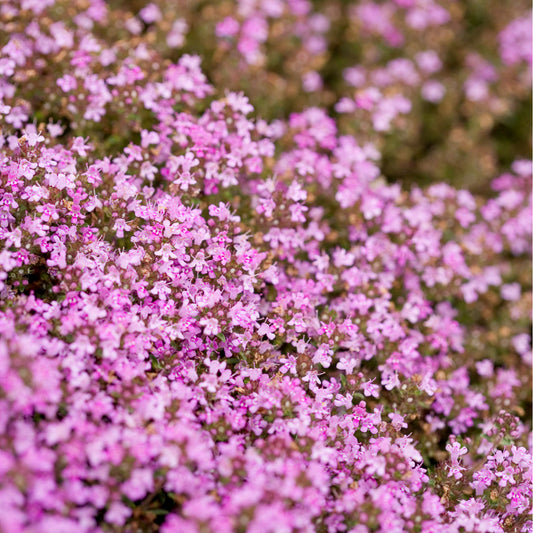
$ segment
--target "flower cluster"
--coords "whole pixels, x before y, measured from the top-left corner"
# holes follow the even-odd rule
[[[443,183],[408,188],[386,180],[386,153],[401,136],[401,126],[417,120],[422,99],[436,106],[454,83],[436,50],[425,49],[434,28],[441,47],[450,46],[450,28],[469,18],[452,2],[448,8],[433,0],[333,3],[321,13],[306,0],[213,2],[211,6],[191,0],[178,15],[172,2],[145,3],[132,13],[122,3],[97,0],[7,0],[0,5],[0,476],[0,533],[44,533],[148,531],[196,533],[475,532],[532,531],[531,384],[531,162],[518,154],[481,195]],[[497,117],[505,103],[518,101],[528,85],[530,26],[523,9],[511,16],[493,44],[501,57],[500,70],[475,53],[464,58],[469,74],[458,92],[474,103],[471,117]],[[324,63],[332,34],[347,14],[344,31],[361,39],[360,65],[342,68],[340,86],[326,84]],[[263,82],[275,69],[288,86],[285,109],[273,120],[261,119]],[[292,79],[298,78],[306,100],[302,108],[294,102]],[[517,81],[504,91],[504,77]]]

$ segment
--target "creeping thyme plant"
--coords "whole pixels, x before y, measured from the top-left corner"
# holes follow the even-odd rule
[[[0,533],[141,532],[212,533],[531,532],[531,165],[530,156],[531,16],[527,2],[418,0],[229,0],[205,1],[2,0],[0,10]]]

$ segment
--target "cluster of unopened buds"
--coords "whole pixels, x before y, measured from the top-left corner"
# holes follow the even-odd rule
[[[436,51],[407,46],[408,36],[443,30],[458,17],[455,4],[430,0],[337,3],[318,13],[307,0],[215,2],[205,13],[194,0],[178,14],[172,2],[144,3],[136,13],[102,0],[4,0],[0,10],[0,533],[139,532],[215,533],[532,532],[531,383],[531,162],[518,154],[481,195],[444,183],[407,187],[385,180],[381,151],[392,131],[420,113],[420,98],[437,105],[453,82],[437,78],[444,64]],[[531,18],[521,10],[499,32],[494,64],[470,54],[468,77],[459,81],[467,99],[484,104],[472,112],[494,113],[527,87],[531,63]],[[335,94],[318,72],[341,7],[349,14],[348,26],[375,52],[378,40],[395,53],[380,67],[372,68],[367,57],[341,71],[342,88]],[[261,118],[262,101],[253,84],[275,63],[276,38],[282,51],[297,49],[304,64],[300,72],[279,57],[281,72],[299,79],[309,104],[271,120]],[[219,84],[217,59],[240,79],[247,94]],[[517,89],[491,93],[503,76],[515,72]]]

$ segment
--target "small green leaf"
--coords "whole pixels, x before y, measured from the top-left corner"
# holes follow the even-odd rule
[[[170,511],[163,509],[151,509],[149,512],[156,515],[165,515],[169,513]]]
[[[163,368],[159,360],[152,354],[149,357],[153,367],[156,370],[160,370]]]
[[[124,504],[133,509],[137,507],[137,504],[126,496],[124,495],[122,495],[122,500]]]

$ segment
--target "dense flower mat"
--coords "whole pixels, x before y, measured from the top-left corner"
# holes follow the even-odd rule
[[[531,532],[531,165],[519,144],[501,148],[494,125],[520,114],[530,90],[531,22],[525,5],[514,1],[473,25],[472,5],[486,15],[482,3],[414,0],[310,3],[306,0],[164,1],[152,4],[90,0],[4,0],[0,8],[0,533],[139,532],[214,533]],[[443,183],[408,187],[389,180],[384,167],[408,169],[411,160],[417,173],[439,178],[454,170],[453,184],[480,175],[482,195]],[[417,151],[428,123],[441,130],[422,155]],[[344,37],[358,62],[334,67],[351,58],[341,49]],[[457,47],[478,46],[453,57]]]

